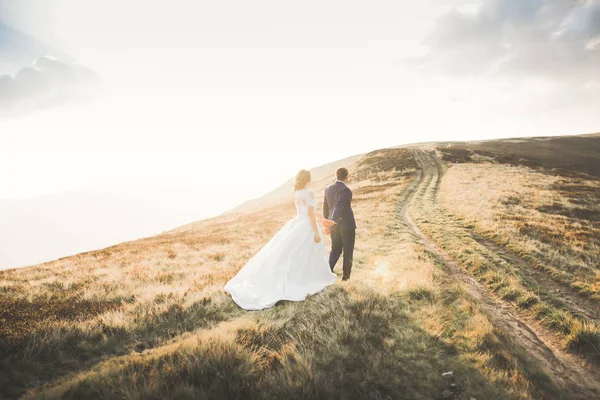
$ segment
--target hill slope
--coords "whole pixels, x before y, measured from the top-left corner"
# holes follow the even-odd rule
[[[292,195],[293,187],[293,177],[283,184],[265,195],[258,198],[247,201],[231,210],[230,212],[252,212],[273,204],[285,202],[293,199]],[[315,168],[311,170],[311,177],[313,182],[313,186],[322,187],[330,182],[332,177],[335,176],[335,172],[339,167],[351,165],[360,159],[363,155],[356,155]]]
[[[600,180],[594,171],[600,161],[599,136],[524,139],[470,143],[437,143],[379,150],[345,161],[351,172],[355,212],[358,217],[357,244],[353,276],[300,303],[282,302],[272,309],[256,312],[242,312],[222,291],[223,284],[294,214],[294,207],[279,193],[223,216],[191,224],[161,235],[28,268],[0,272],[0,396],[10,398],[315,398],[425,399],[440,398],[532,399],[599,398],[598,369],[600,361],[599,300]],[[314,182],[318,194],[333,176]],[[445,371],[453,371],[453,378],[441,377]]]

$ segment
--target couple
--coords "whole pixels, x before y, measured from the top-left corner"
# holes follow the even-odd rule
[[[241,308],[248,310],[259,310],[274,306],[279,300],[300,301],[334,283],[336,279],[333,269],[343,251],[343,280],[349,280],[351,271],[356,227],[351,205],[352,193],[348,186],[348,170],[340,167],[336,172],[337,181],[326,188],[325,192],[322,218],[316,211],[317,205],[314,192],[306,187],[311,179],[310,172],[305,170],[298,172],[294,184],[294,199],[298,215],[291,220],[226,284],[224,289]],[[317,221],[323,226],[323,233],[331,235],[332,245],[328,263],[322,236]]]

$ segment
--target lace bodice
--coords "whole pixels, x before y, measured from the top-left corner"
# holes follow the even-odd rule
[[[297,211],[297,215],[300,217],[304,217],[308,218],[308,206],[311,206],[316,209],[317,203],[314,192],[309,189],[303,189],[295,192],[294,199]]]

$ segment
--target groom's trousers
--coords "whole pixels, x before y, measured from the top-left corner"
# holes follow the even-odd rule
[[[341,226],[331,232],[331,236],[332,244],[329,259],[329,264],[332,271],[333,272],[334,267],[343,252],[343,279],[349,279],[350,277],[353,261],[353,255],[355,240],[355,229],[345,229]]]

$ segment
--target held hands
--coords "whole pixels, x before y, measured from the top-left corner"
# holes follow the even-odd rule
[[[336,222],[332,220],[327,219],[323,219],[322,222],[323,227],[328,228],[336,224]]]
[[[335,221],[327,219],[323,219],[321,222],[323,227],[323,231],[322,229],[323,234],[329,235],[330,233],[330,227],[334,226],[336,223]]]

